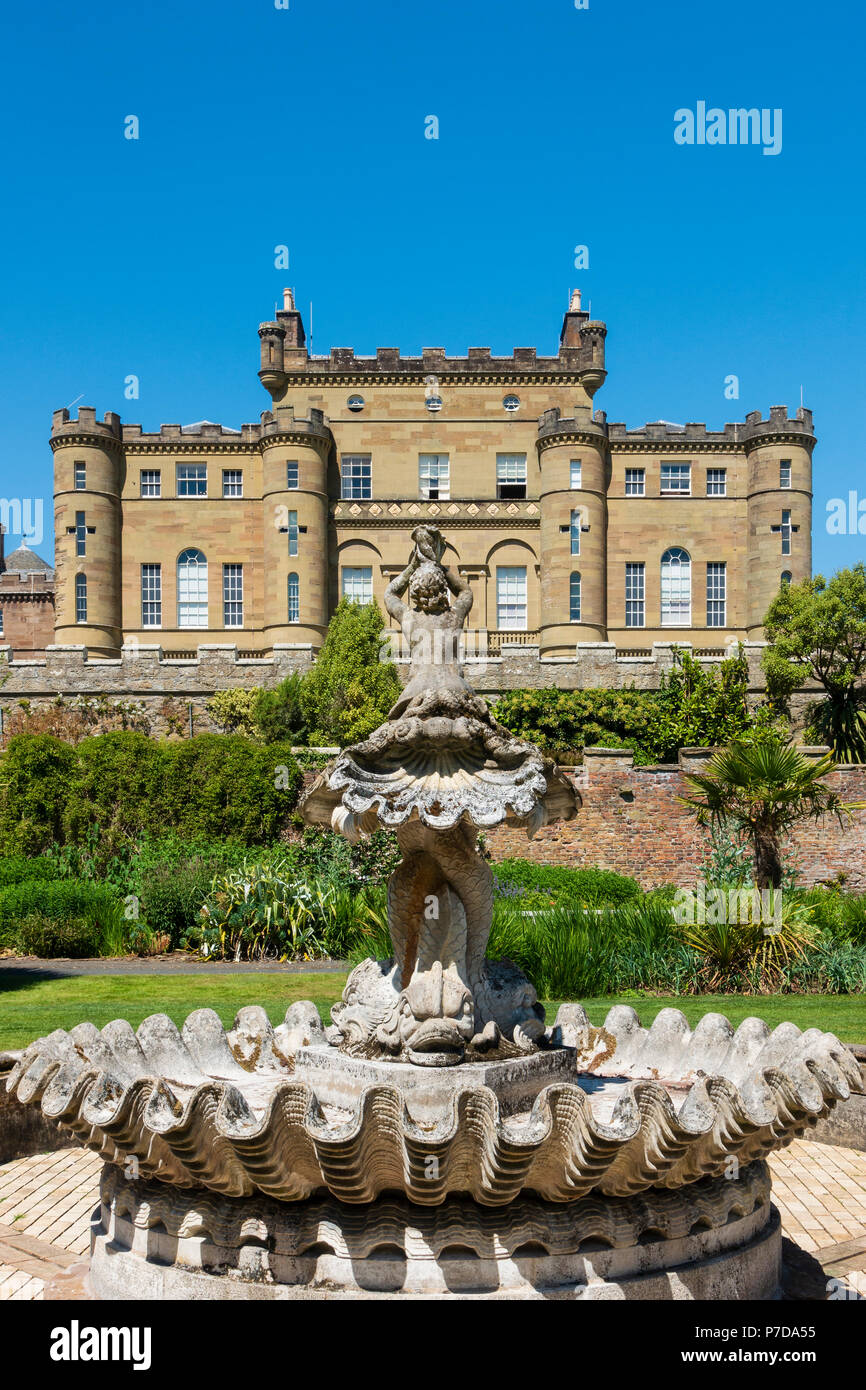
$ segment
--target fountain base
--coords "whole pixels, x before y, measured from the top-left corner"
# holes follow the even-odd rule
[[[289,1204],[262,1197],[229,1198],[199,1189],[183,1189],[156,1182],[129,1182],[117,1166],[107,1163],[102,1176],[100,1206],[94,1216],[90,1281],[95,1296],[105,1299],[179,1300],[413,1298],[668,1300],[771,1299],[777,1296],[781,1269],[781,1234],[778,1213],[770,1202],[770,1177],[765,1163],[758,1160],[732,1178],[706,1178],[677,1189],[653,1188],[629,1199],[593,1195],[571,1203],[551,1203],[527,1194],[506,1206],[484,1207],[467,1197],[451,1196],[438,1206],[418,1206],[398,1194],[386,1194],[371,1204],[346,1205],[327,1195]]]

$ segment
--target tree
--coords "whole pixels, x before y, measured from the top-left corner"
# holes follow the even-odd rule
[[[798,820],[834,815],[841,825],[855,804],[847,805],[821,780],[835,766],[830,754],[817,760],[805,758],[793,745],[777,740],[754,744],[736,742],[720,750],[710,759],[705,773],[687,775],[686,780],[695,795],[679,799],[695,812],[700,825],[721,827],[727,824],[749,838],[755,858],[755,879],[757,888],[779,887],[782,877],[781,840]]]
[[[300,683],[299,704],[311,743],[346,745],[366,737],[384,720],[400,694],[401,686],[394,662],[382,659],[383,616],[375,604],[357,604],[342,598],[331,619],[324,644],[314,665]]]
[[[272,690],[262,689],[257,692],[253,709],[253,719],[256,731],[267,744],[287,739],[297,744],[306,743],[306,732],[304,716],[301,707],[301,691],[304,678],[295,671]]]
[[[850,569],[841,570],[827,582],[821,574],[798,584],[784,585],[771,604],[763,623],[770,645],[763,658],[771,700],[784,706],[795,688],[811,677],[825,690],[825,698],[810,710],[810,736],[828,744],[839,761],[866,762],[866,719],[863,680],[866,669],[866,566],[861,562]]]
[[[675,761],[681,747],[719,747],[735,740],[741,743],[776,737],[770,712],[764,707],[753,713],[748,706],[749,674],[748,663],[740,646],[735,655],[724,660],[715,667],[707,667],[686,651],[674,650],[674,663],[670,672],[662,675],[658,695],[653,704],[649,721],[648,740],[658,761]]]

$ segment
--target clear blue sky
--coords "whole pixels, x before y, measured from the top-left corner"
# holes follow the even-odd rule
[[[7,6],[2,25],[3,215],[0,219],[3,416],[0,497],[44,497],[47,533],[39,551],[52,556],[50,411],[77,400],[153,429],[165,422],[256,420],[269,401],[258,382],[258,322],[270,316],[283,284],[295,285],[305,317],[314,302],[314,349],[442,346],[457,354],[472,345],[554,351],[568,289],[578,284],[608,327],[608,382],[596,400],[612,420],[704,420],[710,427],[804,397],[816,416],[814,568],[828,572],[864,557],[866,538],[826,535],[826,501],[856,488],[865,499],[864,448],[864,17],[854,0],[596,1],[577,11],[573,0],[291,1],[287,11],[268,0],[72,5]],[[774,157],[753,146],[676,145],[674,111],[706,106],[783,109],[782,151]],[[290,270],[274,269],[274,246],[289,245]],[[589,246],[590,269],[574,270],[574,246]],[[140,378],[140,400],[124,400],[124,378]],[[124,139],[124,117],[140,120],[140,140]],[[740,400],[723,397],[728,374],[739,377]],[[439,118],[439,140],[423,138],[428,115]]]

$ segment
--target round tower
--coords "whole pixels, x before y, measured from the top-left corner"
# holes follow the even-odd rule
[[[329,505],[327,482],[331,435],[322,412],[311,408],[309,419],[295,419],[292,407],[278,410],[276,418],[265,418],[262,437],[263,483],[264,622],[266,643],[307,643],[321,647],[329,619],[328,548]]]
[[[763,640],[763,617],[786,575],[795,583],[811,576],[812,452],[815,443],[811,411],[801,407],[793,419],[788,418],[786,406],[771,407],[769,420],[764,421],[757,410],[746,417],[744,436],[748,474],[748,598],[747,623],[749,640]]]
[[[593,421],[590,406],[580,410],[580,418],[561,419],[558,408],[544,412],[539,422],[538,445],[540,472],[540,563],[541,655],[565,655],[573,652],[577,642],[606,641],[606,570],[607,490],[609,479],[609,454],[605,427]]]
[[[94,655],[119,656],[123,640],[121,609],[121,500],[125,469],[120,416],[110,412],[98,423],[94,409],[80,407],[77,420],[71,420],[67,409],[54,412],[51,445],[54,455],[54,481],[56,596],[55,643],[60,644],[84,644]]]

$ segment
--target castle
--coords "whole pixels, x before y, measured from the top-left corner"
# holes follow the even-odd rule
[[[449,544],[445,559],[469,581],[475,598],[468,625],[491,654],[511,645],[535,648],[541,660],[573,657],[578,644],[611,643],[627,654],[674,641],[714,655],[735,639],[760,640],[764,613],[781,583],[802,580],[811,573],[811,411],[775,407],[717,431],[660,422],[630,431],[593,407],[605,377],[605,325],[582,310],[579,292],[572,294],[555,357],[518,347],[506,358],[478,346],[459,358],[432,347],[411,358],[390,347],[364,357],[345,347],[311,356],[291,290],[275,319],[260,325],[261,381],[273,400],[259,422],[232,429],[213,424],[163,425],[157,434],[87,408],[54,412],[51,440],[55,470],[56,644],[83,646],[96,656],[118,656],[123,645],[159,644],[168,656],[190,654],[200,643],[235,643],[245,656],[261,656],[283,647],[318,648],[340,596],[381,603],[385,586],[405,564],[411,530],[426,519],[442,526]]]

